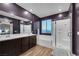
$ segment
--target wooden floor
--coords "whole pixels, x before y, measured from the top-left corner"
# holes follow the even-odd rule
[[[38,45],[36,45],[36,46],[30,49],[24,53],[19,56],[50,56],[52,51],[52,49],[48,48]]]

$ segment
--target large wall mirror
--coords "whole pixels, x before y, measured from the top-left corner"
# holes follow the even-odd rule
[[[0,35],[12,34],[10,33],[12,33],[12,27],[10,23],[10,20],[7,18],[0,18]]]
[[[0,35],[10,34],[10,25],[8,24],[0,24]]]

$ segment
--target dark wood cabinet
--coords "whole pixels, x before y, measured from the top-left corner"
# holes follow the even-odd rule
[[[8,41],[4,42],[0,42],[0,53],[1,57],[3,55],[8,55],[8,49],[6,48],[8,48],[7,44],[8,46]]]
[[[24,52],[29,49],[36,45],[36,36],[28,36],[30,37],[26,37],[22,38],[22,52]]]
[[[0,56],[15,56],[19,55],[24,52],[30,49],[31,48],[36,45],[36,36],[28,36],[30,37],[26,37],[15,39],[5,41],[1,41],[0,44]]]
[[[0,55],[5,55],[3,56],[7,55],[11,55],[11,56],[20,54],[21,52],[21,39],[15,39],[17,40],[14,39],[12,40],[11,40],[0,42],[0,51],[1,51]]]
[[[30,48],[36,45],[36,36],[31,36],[30,39]]]
[[[22,38],[22,52],[24,52],[29,49],[29,44],[30,40],[29,37],[26,37]]]

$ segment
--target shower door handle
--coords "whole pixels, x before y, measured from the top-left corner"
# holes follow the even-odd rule
[[[68,32],[68,36],[70,37],[71,36],[71,32]]]

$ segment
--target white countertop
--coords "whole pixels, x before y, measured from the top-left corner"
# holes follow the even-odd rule
[[[31,36],[35,35],[37,34],[8,34],[6,35],[0,35],[0,41],[3,41],[10,40],[18,38]]]

